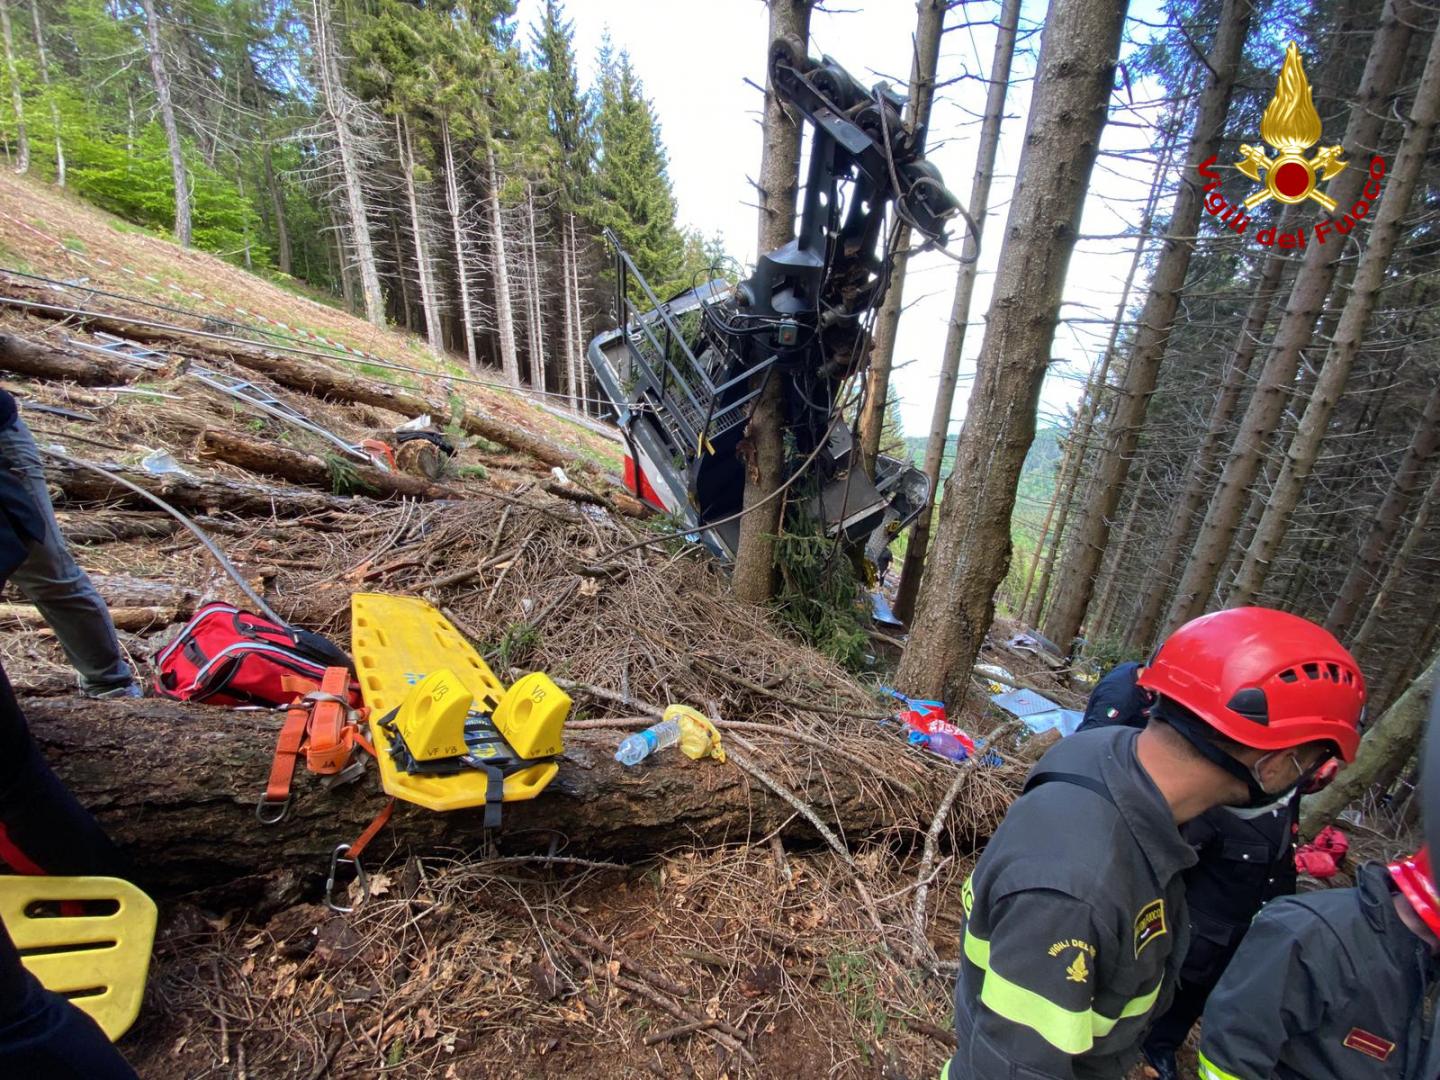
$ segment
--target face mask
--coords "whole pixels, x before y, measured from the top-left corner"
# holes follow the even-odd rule
[[[1264,801],[1254,800],[1244,806],[1223,806],[1224,810],[1242,820],[1253,820],[1264,816],[1289,803],[1297,789],[1295,785],[1285,791],[1275,795],[1264,794]]]

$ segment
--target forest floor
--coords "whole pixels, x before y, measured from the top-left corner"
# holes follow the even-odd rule
[[[511,1077],[583,1072],[607,1076],[935,1076],[947,1052],[958,895],[977,836],[989,835],[1012,796],[1025,759],[999,770],[969,770],[954,812],[937,821],[936,809],[962,770],[906,746],[871,687],[730,601],[719,571],[693,546],[671,542],[628,554],[619,575],[587,577],[570,568],[652,536],[666,526],[620,514],[619,445],[584,417],[567,417],[525,395],[465,382],[413,337],[377,329],[319,302],[128,226],[65,195],[8,175],[0,176],[0,298],[166,323],[242,339],[149,342],[167,364],[120,389],[6,376],[39,443],[150,483],[191,483],[146,475],[141,459],[163,450],[195,481],[323,501],[319,508],[254,515],[211,504],[192,514],[285,619],[345,642],[351,591],[409,592],[488,553],[505,556],[473,581],[430,592],[499,672],[539,668],[631,702],[687,701],[733,720],[762,721],[780,733],[748,733],[750,756],[781,784],[873,770],[872,797],[894,807],[889,827],[873,835],[846,835],[844,852],[739,830],[732,843],[662,850],[620,865],[559,848],[573,863],[536,866],[475,851],[418,860],[390,848],[371,900],[347,918],[317,904],[324,866],[299,867],[303,896],[235,905],[220,892],[159,894],[163,919],[143,1013],[121,1045],[143,1077]],[[523,451],[449,431],[461,450],[442,482],[463,500],[383,502],[290,488],[199,452],[197,437],[208,429],[320,457],[334,450],[314,435],[256,414],[185,374],[195,364],[249,379],[347,441],[383,436],[412,416],[294,393],[233,362],[233,349],[281,342],[231,324],[308,337],[285,344],[337,353],[326,362],[440,402],[455,401],[563,448],[573,459],[565,482]],[[53,493],[74,551],[113,608],[141,613],[120,638],[140,670],[202,601],[245,601],[196,540],[143,502],[69,500],[60,479]],[[48,629],[11,606],[0,629],[0,655],[23,700],[73,693],[73,675]],[[81,359],[101,340],[83,318],[0,302],[0,332]],[[636,710],[577,695],[579,729]],[[978,693],[959,719],[981,733],[1000,722]],[[567,743],[613,746],[624,724],[567,735]],[[1032,657],[992,654],[1020,675],[1048,677]],[[236,829],[255,829],[252,802],[235,803]],[[385,369],[384,361],[435,371],[435,376]],[[756,783],[751,801],[776,797]]]
[[[162,923],[143,1013],[121,1045],[143,1077],[515,1077],[584,1074],[612,1077],[831,1076],[918,1080],[936,1075],[949,1049],[959,887],[1041,745],[1018,737],[977,686],[956,722],[994,738],[1009,760],[1001,769],[962,768],[906,746],[873,686],[778,631],[761,613],[730,601],[720,571],[693,546],[671,541],[628,552],[610,575],[575,570],[655,535],[665,523],[627,517],[618,484],[619,446],[585,417],[566,417],[520,393],[466,382],[413,337],[379,329],[208,256],[179,249],[52,190],[0,173],[0,332],[74,356],[101,340],[79,319],[4,304],[6,297],[238,335],[225,319],[363,349],[370,359],[335,354],[333,364],[436,400],[463,403],[565,449],[575,462],[564,482],[526,452],[450,431],[460,451],[442,481],[460,500],[386,502],[287,488],[198,451],[197,433],[212,429],[319,456],[328,448],[318,437],[257,414],[185,375],[193,363],[249,378],[348,441],[384,436],[409,415],[291,392],[233,361],[238,342],[185,338],[152,345],[169,365],[122,389],[5,376],[40,444],[144,477],[144,457],[165,450],[191,478],[322,501],[306,510],[247,514],[216,504],[195,515],[282,617],[345,642],[351,591],[423,592],[443,607],[502,677],[543,669],[578,686],[574,741],[612,747],[638,705],[685,701],[727,718],[771,725],[736,741],[782,785],[875,773],[869,792],[889,809],[889,826],[834,848],[741,831],[725,844],[669,849],[617,864],[551,845],[565,866],[470,852],[418,859],[392,848],[369,901],[348,918],[317,904],[323,866],[299,867],[302,895],[226,904],[223,891],[160,894]],[[140,670],[202,601],[244,599],[192,536],[145,503],[70,501],[58,485],[57,510],[78,558],[113,607],[149,613],[120,634]],[[48,630],[6,607],[0,657],[23,698],[73,693],[73,674]],[[1075,704],[1043,663],[1002,646],[1012,627],[998,625],[983,658]],[[483,559],[484,571],[469,581],[430,589],[434,579]],[[236,829],[254,829],[252,802],[235,802]],[[165,312],[96,289],[172,305]],[[394,372],[376,359],[436,372]],[[835,824],[829,807],[804,808]],[[751,801],[776,797],[757,783]]]

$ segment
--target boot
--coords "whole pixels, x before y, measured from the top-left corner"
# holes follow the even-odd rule
[[[1144,1061],[1150,1073],[1158,1080],[1181,1080],[1176,1059],[1173,1052],[1168,1051],[1158,1052],[1144,1047],[1143,1052]]]

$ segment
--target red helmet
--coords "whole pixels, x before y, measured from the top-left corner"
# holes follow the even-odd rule
[[[1401,893],[1421,919],[1432,932],[1440,936],[1440,897],[1437,893],[1427,848],[1422,846],[1420,850],[1410,857],[1396,860],[1388,865],[1390,875]]]
[[[1353,657],[1328,631],[1296,615],[1259,607],[1243,607],[1211,613],[1184,624],[1167,638],[1138,679],[1138,684],[1185,707],[1229,739],[1249,747],[1273,752],[1321,740],[1333,743],[1346,762],[1354,761],[1366,696],[1364,680]]]

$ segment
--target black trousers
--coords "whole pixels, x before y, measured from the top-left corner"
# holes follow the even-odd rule
[[[130,877],[127,861],[91,817],[51,771],[36,746],[4,672],[0,668],[0,858],[12,872]],[[75,1080],[134,1080],[135,1074],[92,1019],[62,997],[45,989],[24,967],[9,934],[0,923],[0,1077]]]
[[[1194,1025],[1203,1013],[1208,998],[1223,975],[1238,946],[1221,948],[1197,939],[1195,943],[1200,949],[1193,948],[1182,968],[1179,983],[1170,1007],[1151,1027],[1144,1041],[1145,1052],[1153,1058],[1158,1059],[1173,1055],[1184,1043]],[[1192,965],[1191,959],[1201,959],[1200,963]],[[1195,955],[1203,950],[1203,960]]]

